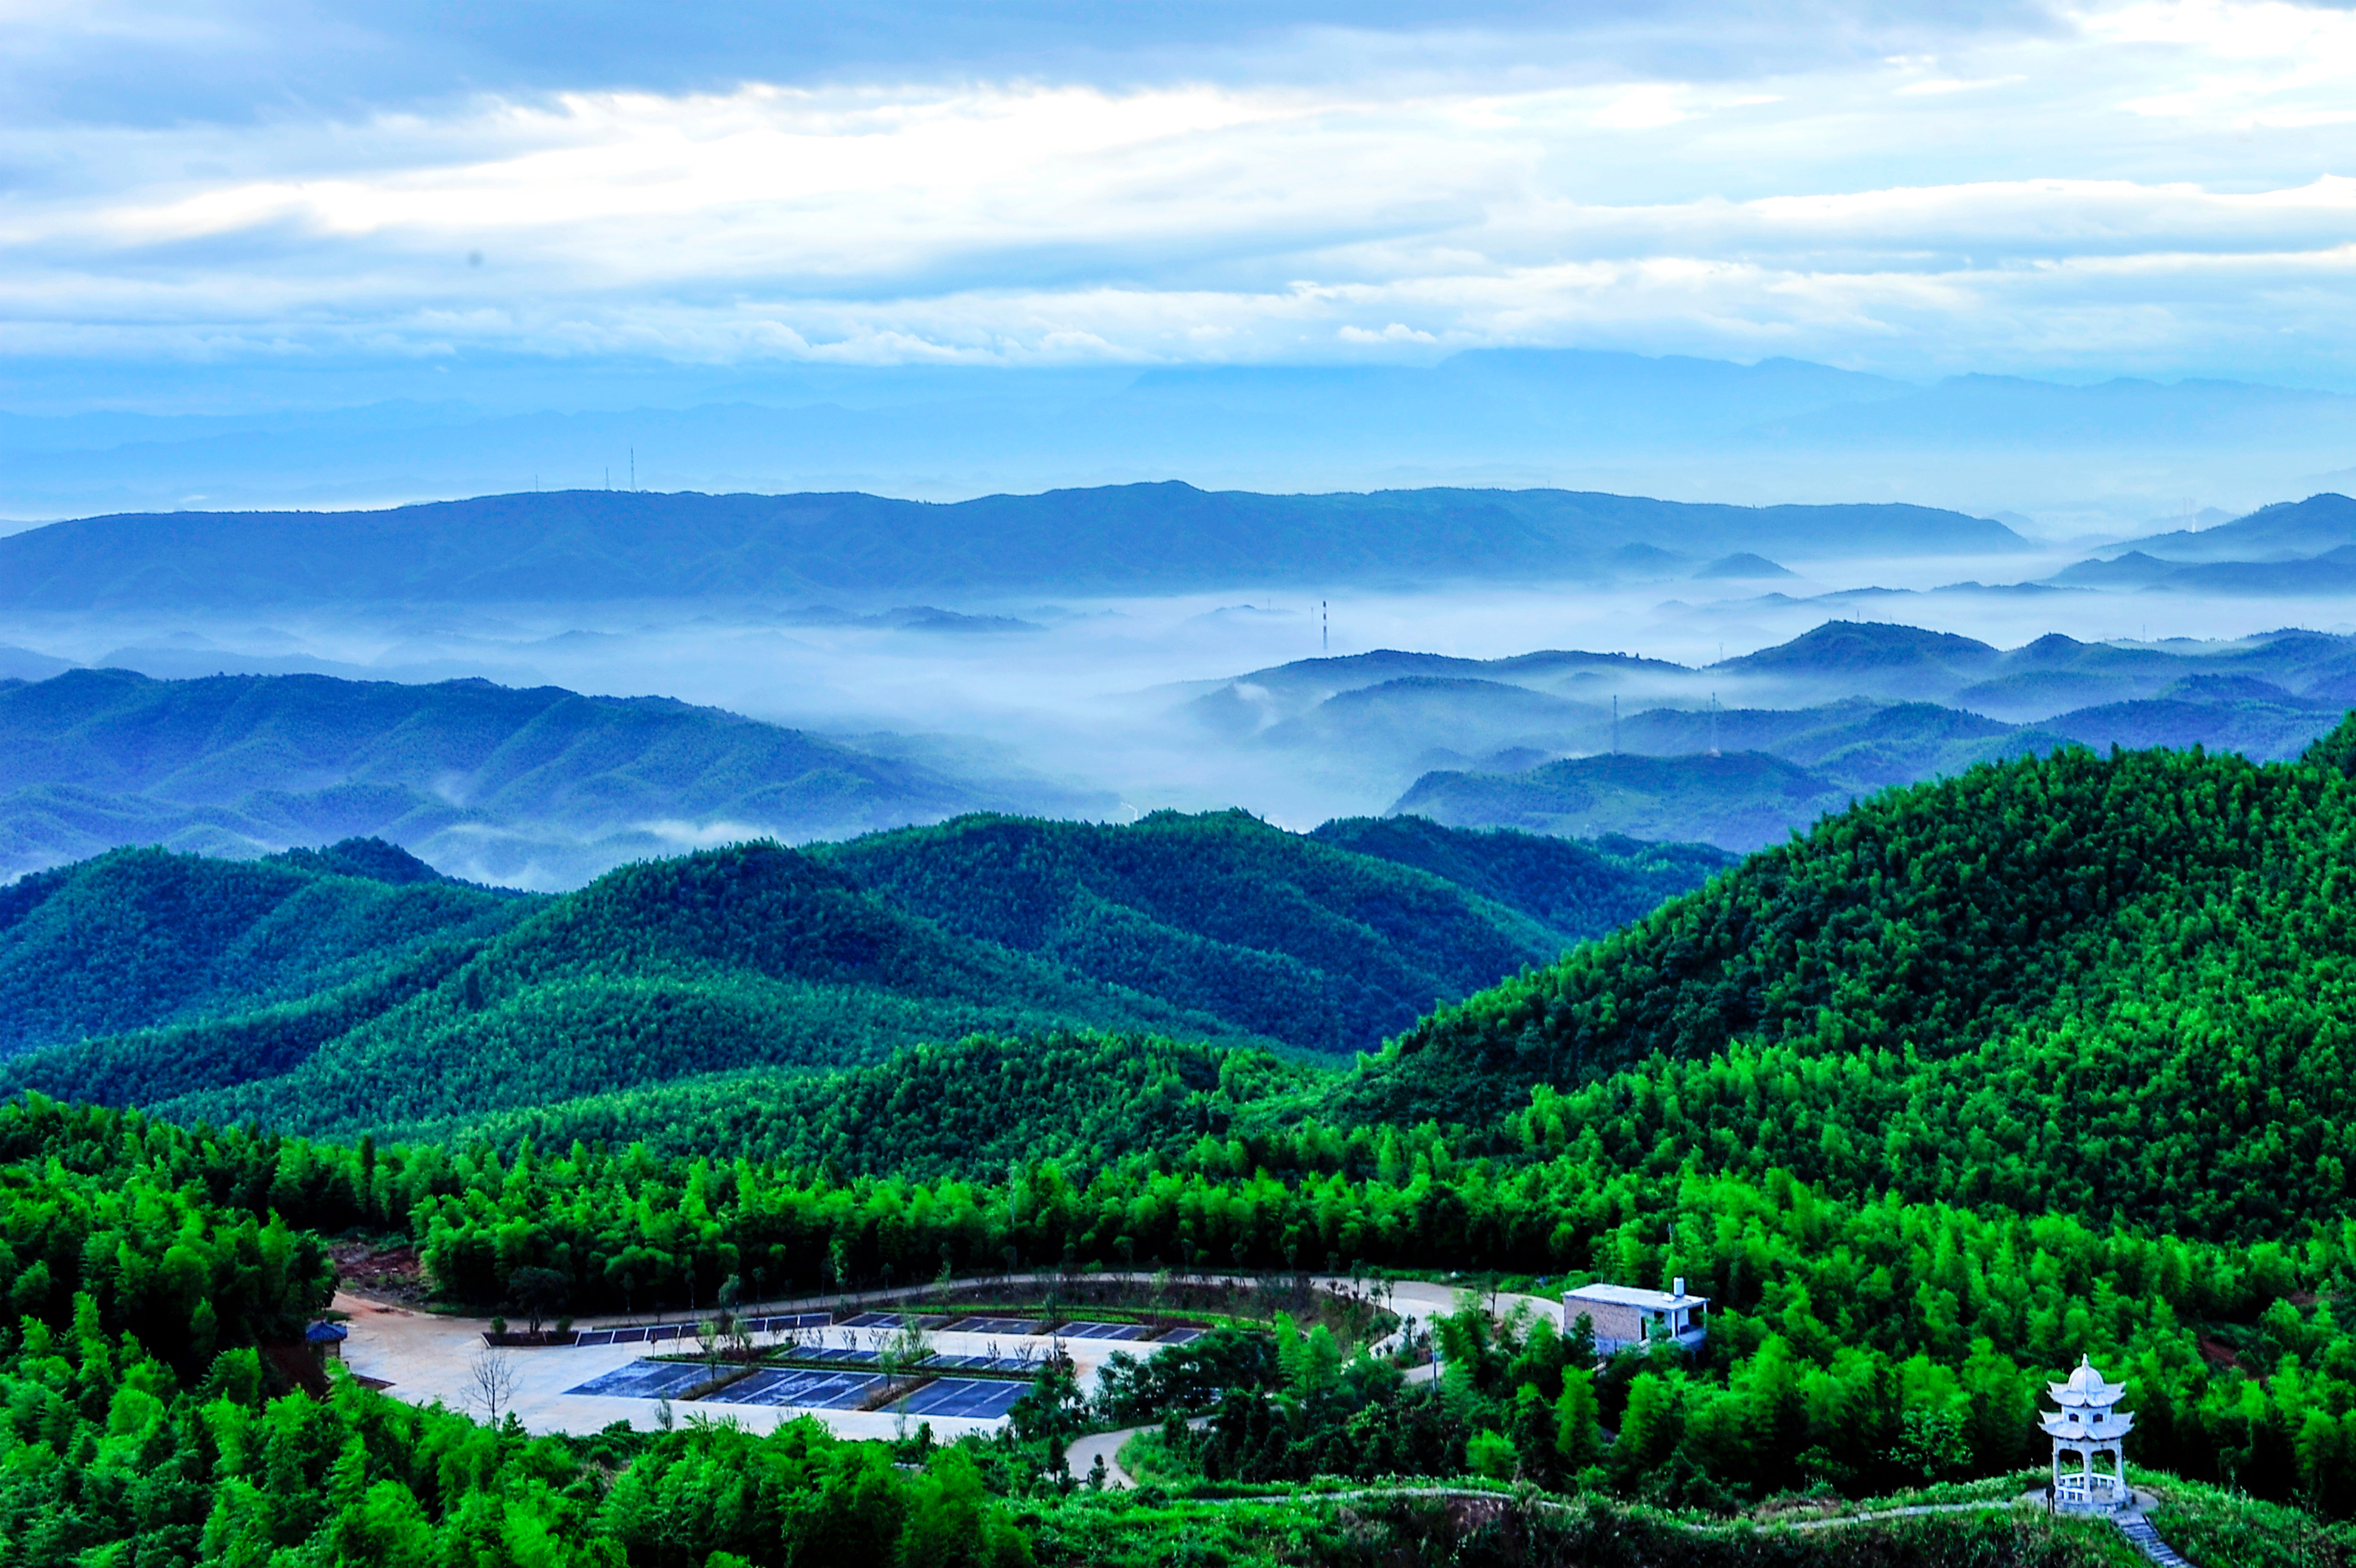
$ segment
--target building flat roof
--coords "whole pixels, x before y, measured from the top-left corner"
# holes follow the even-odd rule
[[[1661,1310],[1707,1305],[1708,1298],[1607,1284],[1593,1284],[1566,1291],[1563,1298],[1566,1305],[1577,1301]]]

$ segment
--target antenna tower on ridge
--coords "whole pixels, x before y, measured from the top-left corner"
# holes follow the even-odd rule
[[[1616,756],[1620,751],[1620,697],[1615,693],[1612,698],[1612,737],[1611,752]]]
[[[1321,618],[1321,655],[1330,655],[1330,624],[1327,601],[1321,600],[1320,611]]]

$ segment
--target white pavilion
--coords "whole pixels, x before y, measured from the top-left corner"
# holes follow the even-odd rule
[[[2113,1408],[2126,1392],[2124,1384],[2108,1383],[2083,1354],[2081,1364],[2064,1382],[2048,1383],[2051,1398],[2062,1407],[2058,1412],[2040,1413],[2041,1426],[2053,1441],[2052,1473],[2053,1498],[2057,1506],[2106,1511],[2119,1509],[2130,1500],[2124,1477],[2123,1437],[2133,1426],[2135,1415]],[[2097,1466],[2105,1456],[2110,1461],[2107,1472]],[[2074,1459],[2074,1465],[2065,1469],[2065,1456]]]

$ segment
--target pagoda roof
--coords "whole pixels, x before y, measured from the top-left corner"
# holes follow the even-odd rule
[[[2083,1355],[2081,1363],[2063,1382],[2049,1383],[2050,1397],[2066,1409],[2105,1408],[2115,1403],[2126,1393],[2126,1384],[2107,1382],[2091,1365],[2090,1359]]]
[[[2105,1411],[2090,1416],[2074,1411],[2045,1413],[2040,1417],[2042,1428],[2049,1435],[2066,1441],[2110,1442],[2123,1436],[2133,1428],[2135,1418],[2134,1413]]]

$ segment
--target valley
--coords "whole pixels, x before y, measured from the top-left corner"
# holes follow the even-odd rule
[[[2349,844],[2356,839],[2356,630],[2244,629],[2214,637],[1996,636],[1834,613],[1714,657],[1592,645],[1237,657],[1301,635],[1297,616],[991,601],[762,610],[681,594],[698,613],[581,636],[525,618],[466,651],[436,630],[382,667],[201,669],[220,650],[136,635],[135,610],[44,610],[103,648],[0,685],[0,792],[15,879],[0,886],[0,1298],[7,1350],[0,1565],[136,1544],[137,1561],[268,1554],[330,1539],[343,1561],[440,1563],[491,1518],[509,1558],[732,1565],[781,1551],[889,1552],[937,1528],[945,1563],[1440,1562],[1492,1539],[1509,1562],[1955,1562],[2122,1563],[2129,1537],[2042,1505],[2046,1387],[2083,1356],[2131,1391],[2136,1519],[2204,1568],[2356,1556],[2356,1191],[2348,1179]],[[1759,517],[1721,539],[1679,513],[1691,560],[1620,551],[1590,608],[1628,604],[1633,575],[1773,589],[1806,518]],[[522,648],[571,669],[753,682],[798,660],[812,716],[467,673]],[[1599,1286],[1706,1307],[1706,1332],[1606,1341],[1583,1307]],[[2230,526],[2233,561],[2323,542],[2338,513],[2315,502]],[[1514,528],[1601,528],[1658,515],[1521,499]],[[1016,668],[1041,681],[1018,706],[937,722]],[[1475,526],[1420,492],[1388,521],[1411,531]]]
[[[112,0],[0,5],[0,1568],[2356,1568],[2356,0],[2021,0],[1961,5],[744,0],[710,5]]]

